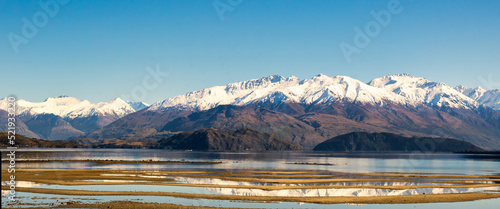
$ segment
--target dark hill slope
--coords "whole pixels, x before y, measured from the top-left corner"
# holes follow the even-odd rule
[[[158,148],[165,149],[172,149],[214,151],[229,151],[252,150],[299,150],[300,146],[282,139],[272,134],[263,133],[249,129],[241,129],[236,131],[212,129],[201,129],[203,130],[185,132],[168,137],[158,141]]]
[[[414,137],[410,138],[390,133],[377,133],[355,132],[341,135],[325,141],[317,145],[314,149],[316,151],[340,151],[344,152],[369,151],[394,151],[411,152],[415,151],[426,152],[452,152],[475,151],[482,151],[484,150],[468,142],[452,139],[444,138]]]
[[[14,146],[21,148],[76,148],[80,147],[80,146],[73,142],[61,141],[50,141],[42,139],[40,139],[25,137],[21,135],[15,135],[15,144]],[[8,136],[6,132],[0,132],[0,147],[4,148],[10,146]]]
[[[238,130],[244,128],[252,129],[265,133],[274,134],[280,138],[299,144],[310,149],[325,139],[317,133],[313,127],[293,117],[280,112],[273,111],[268,109],[241,106],[221,105],[205,111],[198,112],[191,114],[186,117],[180,117],[166,124],[161,131],[180,132],[211,128],[223,130]]]

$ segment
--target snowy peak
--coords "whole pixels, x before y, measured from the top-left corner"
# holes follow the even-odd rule
[[[142,102],[135,102],[127,101],[127,102],[135,111],[139,111],[145,108],[150,106],[149,104]]]
[[[454,89],[471,98],[477,101],[478,100],[487,92],[486,90],[480,87],[472,88],[467,88],[464,86],[461,85],[454,87]]]
[[[276,75],[245,81],[232,83],[225,86],[217,86],[196,91],[164,100],[151,105],[147,110],[163,110],[172,108],[187,109],[198,111],[210,109],[219,105],[246,105],[254,103],[272,103],[289,102],[305,104],[323,104],[337,102],[348,102],[368,104],[383,104],[388,102],[398,104],[413,106],[423,104],[432,106],[473,109],[484,103],[492,107],[500,107],[498,91],[488,91],[478,88],[472,90],[461,86],[453,88],[443,83],[434,82],[424,78],[413,76],[407,73],[389,75],[372,80],[367,84],[347,76],[340,76],[331,77],[320,73],[310,79],[299,79],[293,76],[287,78],[282,76]]]
[[[496,110],[500,110],[500,92],[498,89],[490,90],[486,90],[480,87],[472,88],[467,88],[463,86],[459,85],[454,88],[456,90],[462,93],[472,99],[477,101],[480,105],[484,105],[492,108]]]
[[[267,77],[240,82],[232,83],[225,86],[217,86],[192,92],[165,100],[151,105],[148,110],[157,110],[174,108],[189,109],[197,111],[206,110],[221,105],[247,105],[253,103],[257,103],[270,102],[274,103],[281,102],[293,102],[305,104],[319,104],[335,102],[339,100],[343,101],[367,103],[372,104],[382,104],[387,101],[399,104],[416,104],[416,103],[394,93],[370,86],[358,80],[345,76],[339,76],[331,77],[321,74],[312,78],[301,80],[294,76],[286,78],[281,76],[275,75]]]
[[[44,102],[51,103],[58,105],[73,104],[77,103],[82,102],[82,101],[76,98],[67,96],[65,95],[59,95],[61,96],[53,97],[48,97],[48,98],[44,100]]]
[[[470,98],[453,88],[443,83],[432,82],[424,78],[414,77],[408,74],[401,74],[397,75],[390,75],[375,79],[367,83],[371,86],[386,90],[416,101],[422,102],[429,105],[439,107],[444,106],[456,108],[475,108],[479,105],[475,100]]]
[[[467,95],[466,91],[470,90],[466,87],[462,85],[457,85],[459,86],[454,87],[455,90],[465,95]]]
[[[63,95],[56,97],[50,97],[42,102],[31,102],[20,99],[17,102],[18,115],[30,115],[34,116],[42,114],[52,114],[66,118],[70,118],[70,119],[97,115],[106,116],[111,116],[117,118],[136,111],[126,102],[119,98],[113,99],[107,102],[102,102],[95,104],[85,100],[82,101],[76,98]],[[4,99],[0,101],[0,109],[6,109],[8,100]]]
[[[192,92],[165,100],[151,105],[148,110],[169,109],[175,107],[183,109],[204,110],[212,108],[219,105],[229,104],[242,105],[259,98],[264,97],[281,87],[298,84],[299,80],[294,76],[287,78],[277,75],[271,75],[271,76],[240,82],[232,83],[225,86],[217,86]]]

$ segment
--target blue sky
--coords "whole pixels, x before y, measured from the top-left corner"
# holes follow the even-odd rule
[[[32,101],[42,101],[46,98],[63,94],[96,102],[104,101],[130,94],[135,89],[144,87],[143,81],[146,76],[150,85],[141,99],[151,103],[191,91],[218,85],[276,74],[287,76],[294,75],[300,78],[310,78],[319,73],[330,75],[347,75],[365,82],[384,75],[407,72],[415,76],[423,77],[453,86],[460,84],[470,87],[498,88],[500,59],[500,1],[422,0],[400,0],[401,13],[391,14],[391,20],[372,37],[368,45],[359,49],[360,54],[351,54],[351,62],[347,61],[340,47],[342,42],[355,46],[355,26],[363,30],[374,18],[369,12],[387,11],[390,0],[371,1],[351,0],[345,1],[335,0],[244,0],[233,6],[226,0],[130,1],[70,1],[63,5],[58,3],[59,10],[50,16],[36,1],[10,1],[0,0],[0,68],[3,80],[1,95],[15,94],[20,98]],[[37,33],[31,37],[23,37],[24,18],[33,23],[33,17],[38,17]],[[148,65],[155,69],[158,64],[161,72],[168,72],[168,76],[161,77],[160,81],[148,77]],[[26,39],[27,43],[17,43],[17,54],[9,37],[13,34]],[[232,9],[222,13],[223,21],[212,2]],[[56,0],[41,0],[41,2],[53,2]],[[43,22],[44,13],[47,21]]]

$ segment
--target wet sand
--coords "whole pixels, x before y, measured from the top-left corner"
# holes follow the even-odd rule
[[[144,209],[194,209],[192,208],[199,209],[214,209],[217,207],[211,207],[189,206],[185,206],[172,204],[148,203],[142,203],[130,201],[115,201],[111,202],[97,204],[67,204],[56,206],[50,208],[102,208],[107,209],[111,208],[122,209],[135,209],[139,208]],[[45,209],[48,207],[37,207],[31,209]],[[227,209],[236,209],[234,208],[224,208]]]

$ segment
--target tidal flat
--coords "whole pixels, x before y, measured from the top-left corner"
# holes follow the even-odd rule
[[[91,203],[84,201],[72,202],[71,197],[120,196],[127,196],[137,198],[144,196],[174,197],[178,198],[241,201],[278,202],[289,202],[323,204],[351,203],[356,204],[383,204],[457,202],[496,198],[500,198],[500,175],[476,175],[416,173],[353,173],[335,172],[320,170],[270,169],[254,170],[241,169],[219,170],[196,169],[126,170],[52,169],[19,169],[15,178],[22,179],[23,185],[18,185],[15,191],[39,194],[64,195],[68,197],[68,201],[58,203],[53,206],[66,206],[70,205],[82,207],[96,207]],[[107,205],[131,204],[130,200],[129,201],[108,202]],[[2,169],[2,179],[8,178],[8,173]],[[168,204],[160,207],[170,208],[174,206]],[[2,190],[8,190],[7,185],[2,185]],[[146,206],[151,203],[137,202]],[[7,207],[17,205],[8,203]],[[23,199],[18,204],[23,206]]]
[[[16,202],[2,201],[2,208],[192,208],[350,208],[362,206],[366,208],[469,208],[473,207],[492,208],[500,202],[500,175],[498,161],[489,159],[483,160],[459,154],[420,155],[400,153],[376,154],[343,154],[299,152],[261,152],[229,153],[135,150],[83,150],[63,151],[47,149],[20,152],[16,171]],[[2,196],[8,191],[7,182],[2,182]],[[2,170],[2,180],[9,177],[7,170]]]

